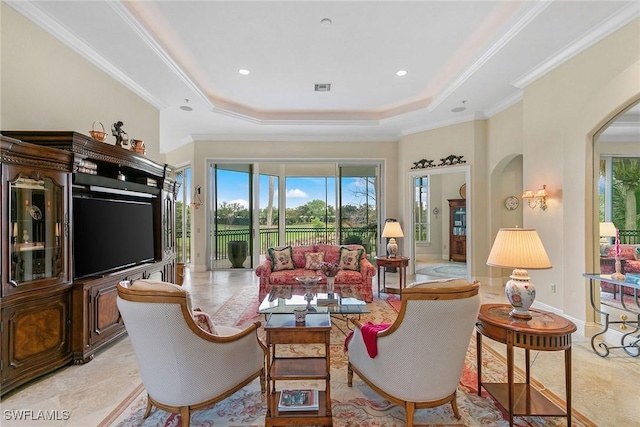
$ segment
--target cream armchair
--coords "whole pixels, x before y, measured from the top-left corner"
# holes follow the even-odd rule
[[[197,325],[192,317],[188,293],[179,286],[162,282],[137,281],[132,284],[121,282],[117,289],[118,294],[117,303],[135,352],[143,384],[148,394],[148,402],[144,418],[148,417],[153,406],[182,415],[182,426],[189,426],[190,411],[206,407],[226,398],[260,376],[261,390],[265,393],[265,365],[266,349],[257,336],[258,322],[243,330],[215,325],[218,336],[206,332]]]
[[[415,285],[403,291],[401,309],[395,321],[388,329],[377,332],[377,354],[374,359],[369,356],[361,330],[363,324],[351,318],[356,327],[353,335],[347,344],[348,354],[348,386],[352,386],[354,372],[369,386],[380,395],[406,409],[406,425],[412,427],[415,409],[436,407],[450,402],[456,418],[460,418],[456,401],[456,392],[462,373],[465,357],[480,306],[479,284],[469,284],[464,280],[448,281]]]

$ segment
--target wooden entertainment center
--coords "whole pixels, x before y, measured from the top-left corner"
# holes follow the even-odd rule
[[[172,282],[176,280],[175,229],[175,202],[178,186],[171,177],[172,167],[151,160],[136,152],[112,145],[75,132],[55,131],[2,131],[0,137],[1,181],[1,241],[2,246],[0,302],[0,390],[4,394],[35,378],[72,363],[81,364],[91,360],[95,352],[126,332],[116,305],[116,286],[119,281],[150,278]],[[87,270],[74,263],[74,199],[98,197],[119,202],[149,207],[149,224],[140,224],[152,231],[152,257],[143,261],[76,278],[75,272]]]

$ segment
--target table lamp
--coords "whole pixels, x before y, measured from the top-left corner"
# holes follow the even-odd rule
[[[543,245],[535,229],[501,228],[498,232],[487,261],[487,265],[495,267],[510,268],[514,269],[505,287],[505,294],[513,308],[510,315],[517,318],[528,319],[532,317],[528,310],[535,300],[535,287],[529,280],[530,278],[526,269],[548,269],[552,267]]]
[[[601,257],[606,257],[609,255],[610,245],[609,237],[616,237],[616,230],[615,225],[611,222],[602,222],[599,224],[600,246],[600,253]]]
[[[392,258],[396,257],[398,252],[398,246],[395,238],[404,237],[403,232],[399,223],[400,222],[386,222],[383,230],[382,237],[390,239],[387,245],[387,252],[389,253],[389,257]]]

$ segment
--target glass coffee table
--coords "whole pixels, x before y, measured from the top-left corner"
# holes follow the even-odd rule
[[[270,314],[277,313],[288,313],[293,314],[296,308],[307,308],[309,313],[329,313],[332,319],[337,319],[345,321],[348,327],[347,315],[357,315],[360,321],[360,315],[369,313],[371,312],[366,302],[354,297],[343,297],[338,293],[331,294],[319,292],[315,292],[310,300],[302,294],[300,295],[295,294],[289,295],[285,298],[276,296],[274,293],[267,295],[258,308],[258,313],[265,315],[265,320]]]

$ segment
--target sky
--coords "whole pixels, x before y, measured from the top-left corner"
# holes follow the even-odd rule
[[[335,199],[336,195],[335,186],[336,179],[332,177],[327,178],[317,177],[304,178],[296,177],[286,179],[287,191],[286,202],[288,208],[295,208],[314,200],[328,200],[329,205],[335,206]],[[244,207],[248,207],[249,191],[248,175],[245,173],[219,170],[219,180],[225,184],[218,186],[218,202],[239,203]],[[359,178],[344,178],[347,190],[345,194],[346,198],[342,203],[358,205],[362,202],[353,197],[353,191],[359,184]],[[268,199],[268,177],[261,175],[260,188],[260,209],[266,207]],[[276,184],[275,199],[277,203],[278,192]]]

